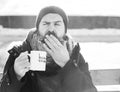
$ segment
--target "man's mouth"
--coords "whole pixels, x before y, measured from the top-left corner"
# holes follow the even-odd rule
[[[41,42],[45,43],[45,41],[44,41],[46,37],[46,35],[50,35],[48,36],[53,35],[55,37],[61,42],[59,38],[57,36],[54,31],[52,32],[48,31],[43,38],[43,40]]]

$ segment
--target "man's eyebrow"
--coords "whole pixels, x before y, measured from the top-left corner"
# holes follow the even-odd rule
[[[45,21],[43,21],[41,22],[49,24],[51,22]]]
[[[46,21],[42,21],[43,23],[47,23],[47,24],[51,22]],[[63,22],[59,20],[58,21],[54,21],[54,23]]]
[[[58,22],[57,23],[62,21],[59,20],[58,21],[54,21],[54,22]]]

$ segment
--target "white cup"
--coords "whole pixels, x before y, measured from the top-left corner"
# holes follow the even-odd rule
[[[37,71],[45,71],[46,69],[46,54],[48,54],[44,51],[31,51],[30,55],[29,53],[30,59],[30,64],[31,62],[30,69],[30,70]]]

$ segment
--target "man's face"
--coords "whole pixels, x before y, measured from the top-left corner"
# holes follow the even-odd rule
[[[41,36],[45,37],[45,35],[49,32],[54,32],[56,36],[60,39],[63,38],[63,37],[65,33],[65,27],[62,17],[58,14],[52,13],[48,13],[50,14],[47,14],[42,18],[40,23],[39,26],[39,32]]]

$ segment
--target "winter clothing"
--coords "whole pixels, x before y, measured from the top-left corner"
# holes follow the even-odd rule
[[[41,20],[43,16],[49,13],[53,13],[58,14],[62,17],[65,25],[65,32],[67,32],[68,19],[64,11],[57,7],[51,6],[41,10],[38,16],[36,23],[36,30],[30,31],[30,32],[27,37],[27,38],[23,43],[22,45],[13,47],[12,49],[8,51],[10,54],[6,64],[4,70],[1,87],[0,88],[0,92],[97,92],[97,91],[92,82],[92,80],[88,69],[88,65],[85,61],[83,57],[80,53],[80,48],[78,43],[76,46],[71,46],[69,43],[70,38],[66,35],[62,38],[64,39],[59,41],[62,43],[63,41],[67,41],[67,49],[69,53],[70,57],[70,60],[66,63],[64,67],[61,68],[59,65],[58,66],[49,54],[48,53],[46,59],[48,63],[47,63],[46,67],[46,71],[28,71],[23,78],[19,81],[16,76],[14,69],[14,63],[16,58],[23,52],[27,51],[29,52],[33,50],[38,50],[42,51],[43,49],[41,45],[41,41],[44,39],[38,34],[38,27]]]
[[[92,80],[88,69],[88,65],[89,64],[85,63],[84,59],[80,53],[79,54],[80,48],[78,44],[73,48],[70,59],[67,63],[63,68],[61,68],[56,64],[55,63],[53,59],[49,62],[51,62],[50,68],[49,65],[46,71],[47,72],[43,72],[31,71],[27,72],[25,76],[19,81],[18,80],[16,77],[13,66],[14,64],[15,59],[23,52],[28,51],[30,52],[32,49],[29,40],[31,39],[27,39],[26,42],[25,40],[21,46],[16,46],[9,50],[10,55],[7,62],[5,67],[1,85],[0,92],[97,92],[97,91],[92,82]],[[30,34],[28,38],[31,37]],[[47,60],[49,60],[48,58]],[[51,67],[52,66],[54,67]],[[49,70],[50,69],[50,72]]]

